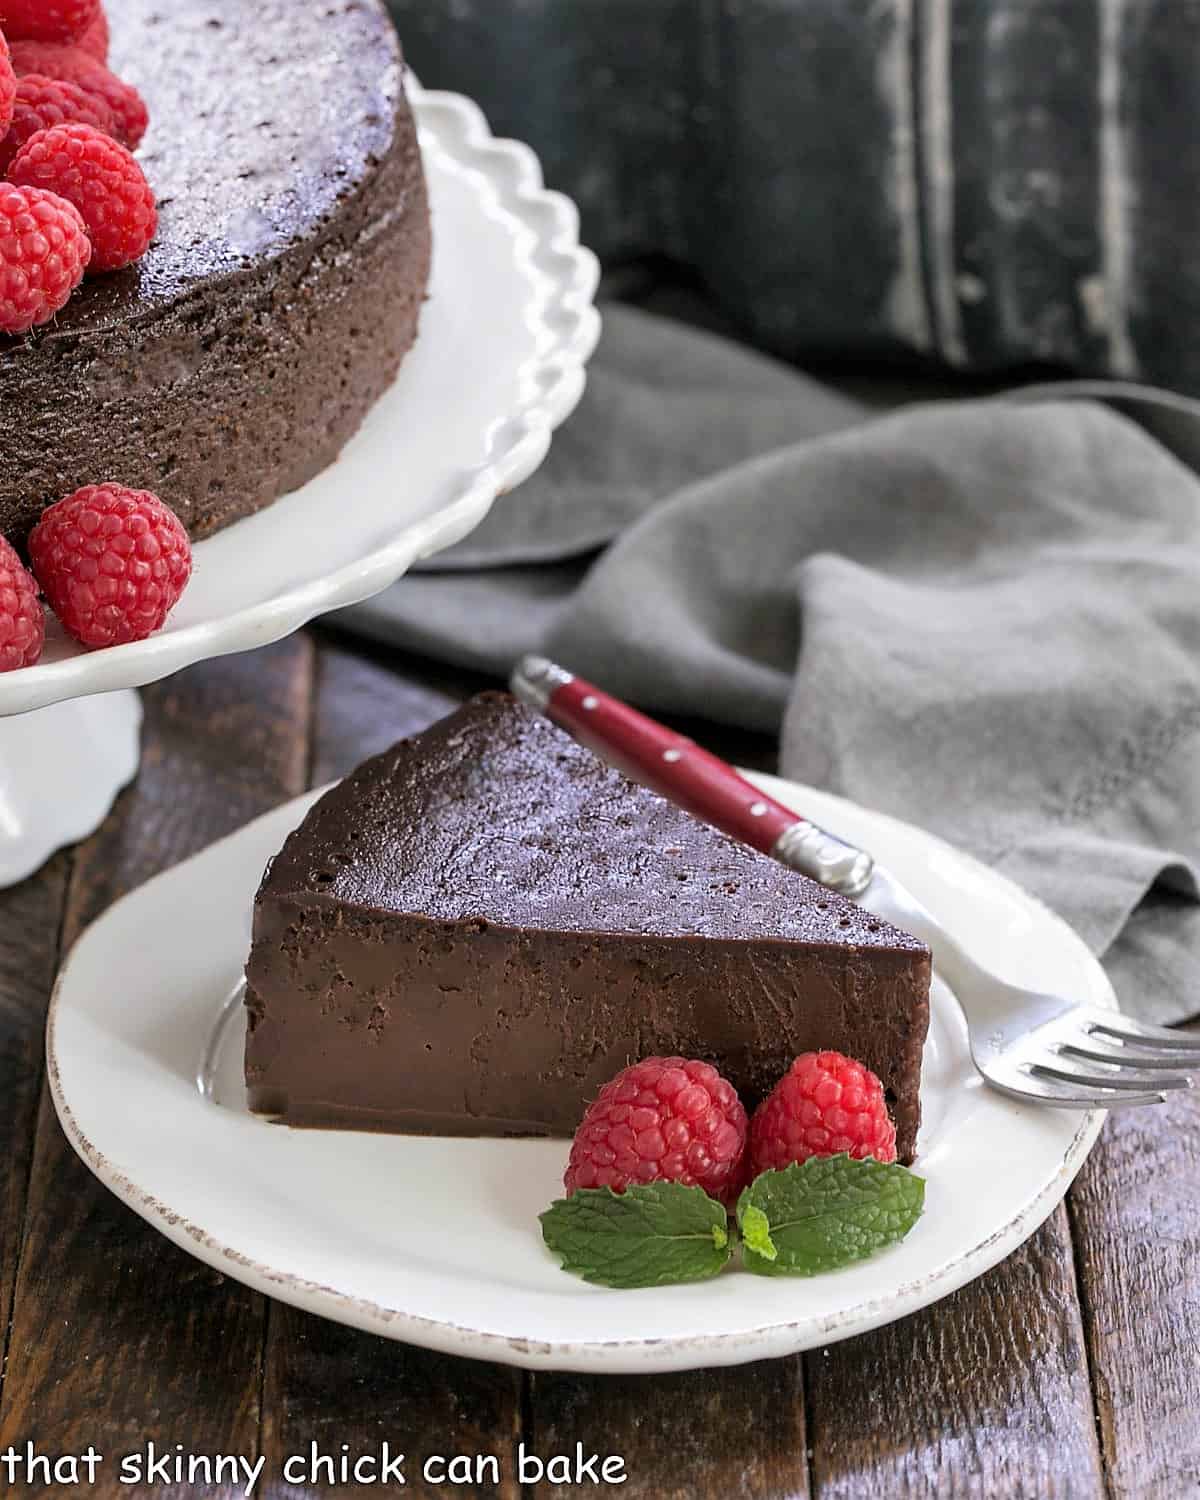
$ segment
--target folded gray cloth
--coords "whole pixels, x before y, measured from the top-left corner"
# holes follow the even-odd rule
[[[374,600],[336,617],[342,627],[502,676],[525,650],[547,654],[647,708],[781,732],[781,771],[932,829],[1010,875],[1061,913],[1104,958],[1125,1006],[1147,1019],[1177,1020],[1200,1011],[1200,404],[1137,386],[1057,385],[982,399],[915,404],[884,413],[716,337],[624,308],[610,307],[586,396],[535,479],[502,500],[472,536]]]

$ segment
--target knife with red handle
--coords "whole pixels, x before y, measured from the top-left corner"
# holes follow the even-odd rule
[[[730,765],[678,734],[547,659],[528,655],[517,666],[511,677],[511,690],[521,701],[545,715],[616,768],[702,820],[842,894],[853,897],[863,892],[871,881],[874,865],[870,855],[813,824],[753,785]]]

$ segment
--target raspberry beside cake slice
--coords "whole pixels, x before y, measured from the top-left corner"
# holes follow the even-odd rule
[[[272,862],[258,892],[248,967],[246,1073],[251,1108],[291,1123],[463,1135],[570,1134],[604,1081],[633,1059],[675,1054],[712,1060],[753,1109],[800,1052],[830,1048],[858,1058],[881,1078],[895,1119],[900,1160],[912,1160],[919,1121],[919,1087],[931,968],[928,948],[855,905],[710,828],[612,770],[553,725],[503,694],[487,694],[365,764],[319,801]]]

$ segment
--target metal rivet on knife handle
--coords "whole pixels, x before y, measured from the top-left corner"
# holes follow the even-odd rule
[[[800,820],[780,835],[771,851],[775,858],[795,870],[848,897],[859,896],[871,882],[875,862],[870,854],[840,839],[807,820]]]

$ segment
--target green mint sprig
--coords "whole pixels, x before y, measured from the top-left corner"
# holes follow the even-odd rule
[[[814,1275],[859,1261],[904,1238],[923,1211],[925,1181],[903,1167],[840,1154],[763,1173],[743,1191],[736,1208],[736,1231],[729,1223],[725,1208],[700,1189],[669,1182],[632,1185],[619,1195],[608,1188],[579,1190],[567,1199],[556,1200],[540,1217],[544,1242],[561,1260],[563,1269],[599,1285],[627,1289],[700,1281],[716,1275],[729,1263],[739,1237],[745,1269],[760,1275]]]
[[[748,1271],[764,1275],[814,1275],[862,1260],[905,1237],[923,1211],[925,1181],[902,1166],[842,1155],[810,1158],[805,1162],[760,1174],[739,1198],[736,1214],[743,1241],[743,1263]]]
[[[699,1188],[668,1182],[632,1185],[619,1195],[608,1188],[577,1190],[570,1198],[557,1200],[540,1217],[545,1244],[562,1259],[563,1268],[590,1282],[622,1289],[649,1287],[702,1280],[717,1274],[729,1260],[732,1250],[726,1209]]]

